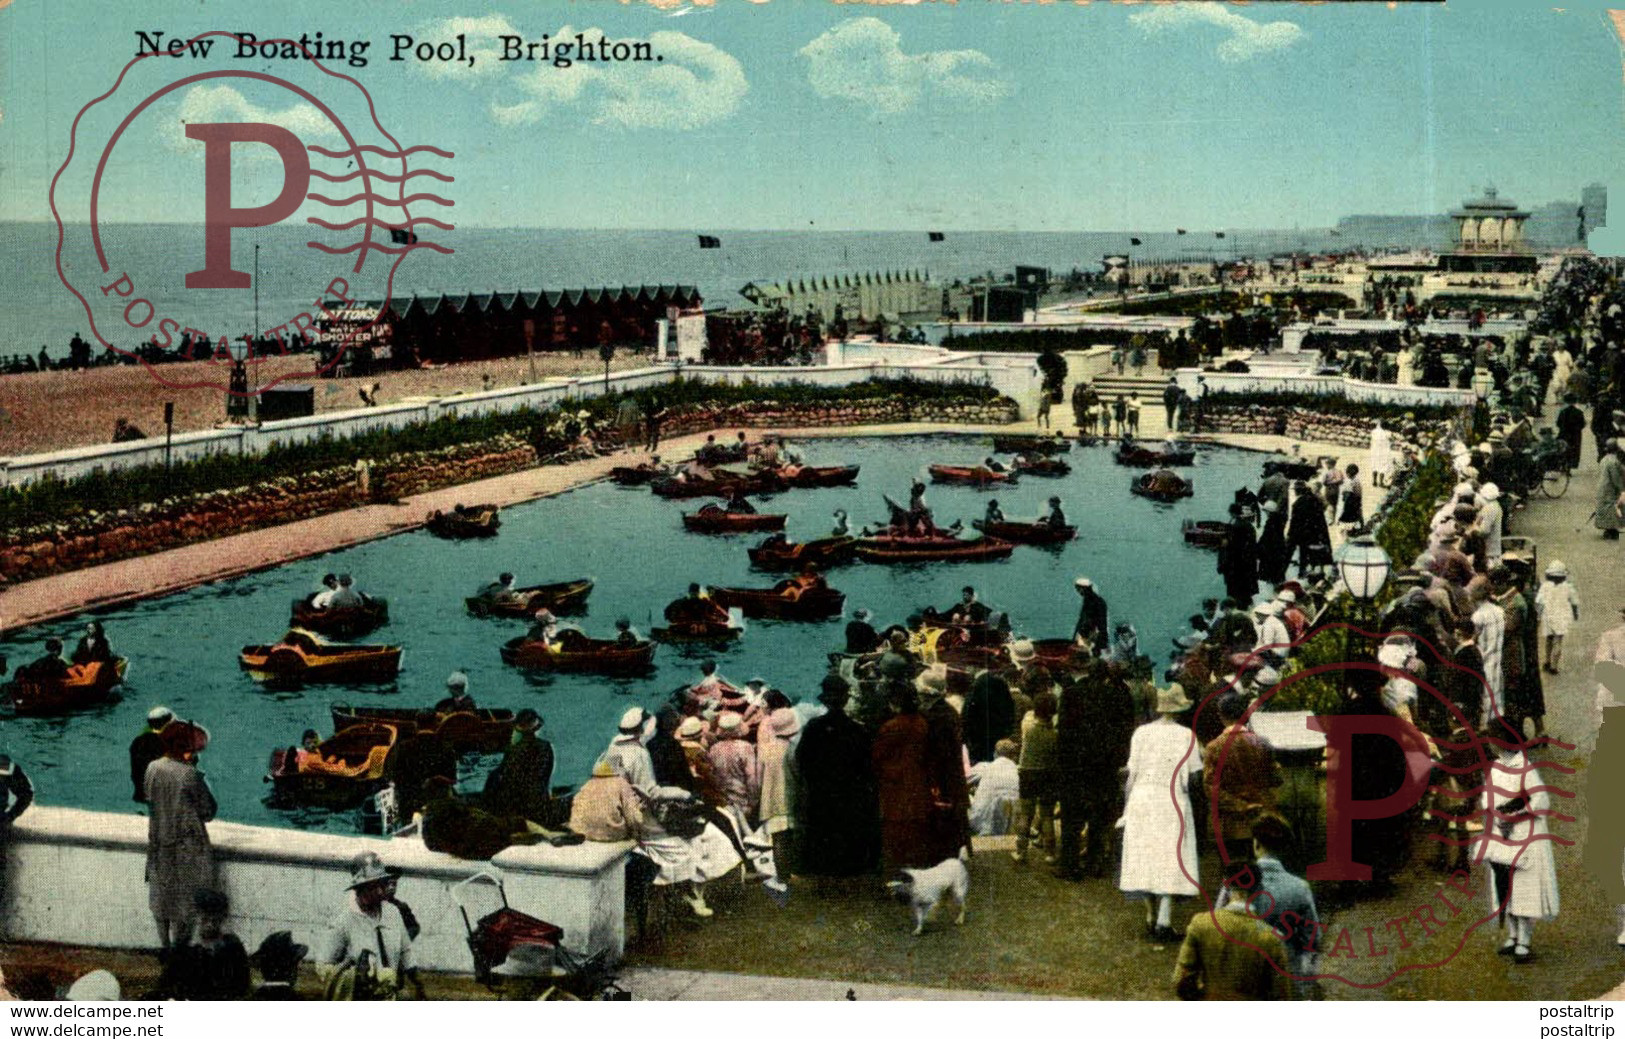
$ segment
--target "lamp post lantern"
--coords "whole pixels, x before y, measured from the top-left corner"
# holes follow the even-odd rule
[[[1391,559],[1369,534],[1362,534],[1348,540],[1337,553],[1336,566],[1344,585],[1352,597],[1363,605],[1374,600],[1387,580],[1391,567]]]

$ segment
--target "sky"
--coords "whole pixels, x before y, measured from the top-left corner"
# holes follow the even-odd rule
[[[865,230],[1083,230],[1323,227],[1350,213],[1440,213],[1492,183],[1525,206],[1577,197],[1583,184],[1608,181],[1623,159],[1621,46],[1600,8],[1494,4],[1028,4],[991,2],[876,4],[770,0],[483,3],[479,0],[338,6],[327,0],[248,5],[207,0],[110,5],[101,0],[17,0],[0,9],[0,220],[50,220],[49,183],[66,156],[75,113],[109,88],[137,48],[137,30],[173,37],[213,30],[372,41],[364,69],[341,66],[373,96],[379,119],[404,143],[431,143],[456,153],[442,164],[459,226]],[[332,130],[305,102],[257,81],[215,80],[169,92],[136,120],[120,143],[101,218],[114,222],[202,219],[203,145],[183,135],[186,121],[276,121],[313,144]],[[662,62],[573,65],[495,61],[496,35],[574,37],[648,42]],[[434,42],[467,35],[475,65],[388,61],[392,32]],[[268,151],[239,159],[234,199],[240,206],[271,200],[280,174]],[[139,61],[130,79],[227,67],[287,73],[289,61]]]

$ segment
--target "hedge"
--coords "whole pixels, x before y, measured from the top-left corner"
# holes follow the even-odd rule
[[[1289,303],[1299,308],[1316,312],[1329,309],[1359,309],[1359,302],[1346,294],[1322,289],[1296,291],[1291,288],[1261,286],[1247,294],[1230,291],[1218,293],[1192,293],[1161,299],[1128,299],[1092,308],[1091,312],[1130,315],[1192,316],[1219,312],[1233,314],[1257,305],[1285,309]],[[1271,297],[1271,304],[1262,304],[1261,299],[1265,294]]]
[[[762,384],[747,380],[736,387],[683,378],[648,390],[568,402],[559,408],[532,409],[475,417],[451,417],[343,438],[326,436],[312,441],[275,445],[259,455],[216,455],[175,464],[168,472],[160,465],[97,471],[68,481],[49,478],[20,486],[0,488],[0,528],[23,527],[68,516],[136,508],[143,504],[240,487],[354,463],[358,459],[431,451],[493,440],[506,435],[520,434],[544,455],[567,448],[571,439],[559,429],[568,416],[585,409],[593,420],[614,424],[623,402],[634,401],[640,410],[654,397],[670,412],[761,401],[766,395],[783,404],[867,401],[901,396],[919,402],[954,400],[985,402],[999,397],[992,387],[966,382],[942,383],[911,379],[878,379],[836,388],[795,382]]]

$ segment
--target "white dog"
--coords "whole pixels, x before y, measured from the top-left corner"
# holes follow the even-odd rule
[[[900,879],[887,882],[888,891],[899,901],[910,905],[914,921],[913,936],[922,934],[925,921],[949,895],[959,908],[954,924],[964,924],[970,879],[967,864],[969,860],[968,848],[962,848],[957,858],[947,859],[930,868],[899,870]]]

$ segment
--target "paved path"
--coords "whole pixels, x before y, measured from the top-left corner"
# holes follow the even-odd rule
[[[1019,1000],[1044,998],[1020,993],[933,988],[869,983],[855,980],[793,978],[641,967],[627,969],[620,974],[619,983],[639,1000],[717,1001],[722,1000],[868,1001],[889,1000],[959,1001]]]

